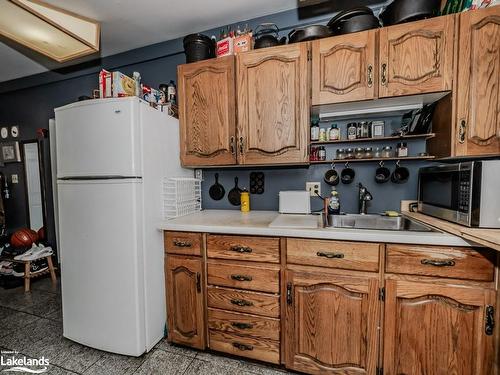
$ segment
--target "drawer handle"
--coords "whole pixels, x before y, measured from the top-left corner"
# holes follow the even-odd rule
[[[317,254],[318,257],[324,257],[329,259],[333,259],[335,258],[339,259],[344,258],[344,254],[343,253],[339,253],[325,252],[318,251]]]
[[[242,299],[232,299],[230,300],[231,304],[236,305],[242,307],[249,306],[253,306],[253,302]]]
[[[190,242],[181,241],[177,240],[174,240],[173,242],[174,246],[179,247],[185,248],[188,247],[192,247],[192,243]]]
[[[253,327],[253,325],[248,323],[236,322],[234,322],[230,324],[232,325],[232,326],[239,329],[252,329]]]
[[[438,267],[450,267],[455,266],[455,261],[453,260],[446,260],[426,259],[422,259],[421,262],[421,264],[426,265],[430,265]]]
[[[373,67],[372,65],[368,65],[367,72],[368,72],[367,77],[367,83],[369,88],[371,88],[373,85]]]
[[[237,275],[233,274],[232,276],[231,274],[231,279],[237,281],[252,281],[252,277],[251,276],[243,275]]]
[[[253,249],[249,247],[241,246],[232,246],[230,249],[231,251],[241,253],[252,253]]]
[[[241,351],[251,351],[253,350],[253,346],[237,342],[233,342],[232,344],[234,348],[235,348]]]

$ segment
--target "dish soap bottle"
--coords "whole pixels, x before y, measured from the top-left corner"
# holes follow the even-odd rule
[[[328,210],[329,214],[335,215],[339,215],[340,213],[340,199],[338,191],[333,187],[331,192],[331,196],[329,202]]]

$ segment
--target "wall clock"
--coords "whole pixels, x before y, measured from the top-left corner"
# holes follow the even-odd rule
[[[8,128],[6,127],[2,127],[0,131],[0,135],[2,139],[6,139],[8,136]]]
[[[17,126],[11,126],[10,130],[11,134],[11,135],[13,138],[17,138],[19,135],[19,127]]]

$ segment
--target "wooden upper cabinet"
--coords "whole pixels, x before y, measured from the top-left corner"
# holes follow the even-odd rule
[[[285,362],[287,368],[311,374],[375,374],[378,360],[378,324],[380,305],[378,298],[378,278],[339,276],[329,274],[302,272],[286,270],[287,294],[285,333]]]
[[[185,166],[197,166],[230,165],[236,163],[236,158],[234,145],[236,128],[235,69],[235,59],[233,55],[225,58],[212,59],[190,64],[186,64],[178,66],[178,74],[181,164]]]
[[[201,258],[192,258],[181,256],[175,256],[169,255],[166,259],[165,271],[166,277],[167,310],[168,328],[168,340],[176,343],[186,345],[200,349],[205,349],[204,305],[204,293],[203,270]]]
[[[312,104],[316,105],[372,99],[378,94],[376,77],[378,73],[376,62],[376,42],[377,30],[363,32],[323,39],[312,42]]]
[[[307,152],[310,104],[308,88],[308,43],[303,43],[251,51],[237,56],[238,130],[238,160],[240,164],[271,164],[304,163],[308,161]]]
[[[455,137],[455,152],[457,156],[500,155],[500,6],[462,13],[460,17],[460,26],[457,92],[457,117]]]
[[[447,91],[452,89],[454,44],[454,16],[444,16],[380,29],[379,97],[385,97]]]
[[[486,375],[494,373],[494,340],[497,328],[488,325],[494,321],[494,309],[491,314],[488,306],[493,306],[495,292],[491,290],[459,286],[450,286],[403,281],[387,280],[386,285],[384,348],[384,374],[390,375],[403,374],[426,374],[430,375],[451,374],[465,374]]]

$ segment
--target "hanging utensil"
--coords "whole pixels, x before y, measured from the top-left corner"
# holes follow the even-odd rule
[[[219,177],[219,173],[215,173],[215,181],[214,185],[211,186],[209,190],[209,194],[212,199],[217,201],[222,199],[223,198],[225,194],[225,190],[223,186],[218,182]]]
[[[234,182],[235,180],[235,187],[229,191],[228,195],[228,199],[231,204],[235,206],[239,206],[241,203],[241,191],[242,191],[238,186],[238,177],[235,177]]]

